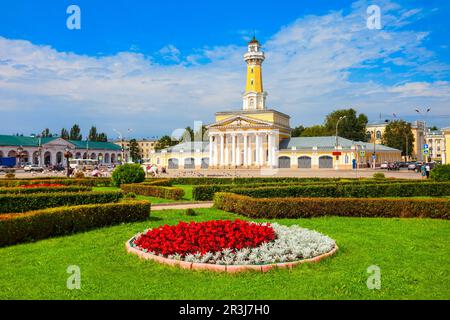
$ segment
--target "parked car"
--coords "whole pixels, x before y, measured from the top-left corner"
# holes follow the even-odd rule
[[[408,170],[414,170],[416,172],[420,171],[420,168],[423,164],[423,162],[413,162],[408,165]]]
[[[43,172],[44,170],[44,168],[38,165],[34,164],[30,164],[25,166],[24,167],[24,171],[27,172]]]
[[[395,162],[391,162],[393,163],[388,163],[388,170],[400,170],[400,166],[399,163]]]
[[[6,172],[4,173],[13,172],[14,170],[14,168],[8,167],[10,166],[0,165],[0,172]]]
[[[388,162],[384,162],[380,164],[380,169],[388,169],[389,167],[389,163]]]

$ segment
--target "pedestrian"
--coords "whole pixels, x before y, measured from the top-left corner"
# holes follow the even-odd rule
[[[430,171],[431,169],[429,164],[426,164],[425,168],[426,172],[426,175],[427,179],[428,179],[430,175]]]
[[[425,165],[423,164],[420,168],[422,177],[425,177],[426,175],[427,174]]]

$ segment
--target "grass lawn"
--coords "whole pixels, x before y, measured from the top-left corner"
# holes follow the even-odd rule
[[[426,219],[345,218],[337,217],[275,220],[286,225],[296,224],[327,234],[336,240],[340,248],[336,256],[324,260],[316,264],[301,265],[291,270],[272,270],[265,274],[253,272],[238,274],[221,274],[205,271],[190,271],[141,260],[137,256],[126,253],[124,246],[125,241],[144,229],[165,224],[175,224],[179,221],[204,221],[214,219],[235,219],[236,215],[213,209],[197,209],[198,216],[183,216],[180,210],[152,212],[148,221],[105,228],[79,234],[8,247],[0,249],[0,299],[30,299],[34,298],[49,299],[450,299],[450,256],[448,250],[450,239],[450,221]],[[371,265],[378,265],[381,269],[382,290],[370,290],[366,288],[367,268]],[[68,290],[65,285],[69,275],[66,271],[69,265],[78,265],[81,270],[81,290]]]
[[[161,203],[181,202],[186,201],[192,201],[192,186],[190,185],[177,185],[177,187],[182,188],[185,192],[185,193],[184,197],[180,200],[167,199],[155,197],[137,195],[137,199],[143,200],[147,200],[154,204]],[[95,191],[119,191],[122,189],[115,187],[93,187],[94,192]]]

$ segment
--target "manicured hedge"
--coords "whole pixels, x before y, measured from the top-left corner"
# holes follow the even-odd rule
[[[416,199],[398,198],[286,198],[253,198],[246,196],[229,193],[215,193],[214,202],[215,207],[222,210],[237,213],[252,218],[305,218],[325,216],[368,217],[395,217],[410,218],[415,217],[449,219],[450,215],[450,200],[443,198]]]
[[[180,188],[172,187],[157,186],[145,184],[121,184],[121,188],[125,194],[130,192],[134,193],[138,195],[149,196],[161,198],[177,200],[181,199],[184,195],[184,190]]]
[[[43,178],[36,178],[30,179],[32,178],[18,179],[0,179],[0,187],[17,187],[23,185],[37,184],[46,183],[56,183],[66,185],[73,185],[92,186],[90,187],[97,186],[111,186],[111,178],[84,178],[80,179],[72,178],[54,178],[56,177],[50,178]]]
[[[220,184],[216,185],[212,184],[208,185],[194,185],[192,191],[193,195],[193,199],[201,201],[209,200],[213,200],[214,193],[219,192],[230,192],[248,194],[240,189],[250,189],[267,187],[273,188],[303,186],[316,186],[320,188],[314,188],[315,189],[322,190],[321,186],[330,186],[324,190],[330,192],[335,190],[336,186],[349,185],[361,185],[403,183],[401,184],[422,183],[427,180],[411,180],[403,179],[381,180],[370,179],[346,180],[344,179],[338,182],[327,180],[321,181],[299,182],[290,182],[284,183],[274,182],[254,184],[237,185],[235,184]],[[323,196],[335,196],[330,193]],[[295,195],[288,194],[288,196],[296,196]],[[304,194],[300,194],[299,196],[304,196]],[[270,197],[269,195],[265,195],[263,196]],[[266,192],[261,190],[258,192]],[[309,196],[317,196],[315,195],[308,195]]]
[[[178,184],[181,185],[196,185],[219,184],[235,184],[239,185],[244,184],[274,183],[304,182],[323,181],[337,181],[341,178],[309,178],[287,177],[251,177],[247,178],[243,177],[227,178],[203,177],[181,177],[177,178],[169,178],[172,185]],[[160,179],[158,178],[149,178],[144,181],[150,182]],[[346,179],[349,180],[357,180],[355,179]]]
[[[8,194],[0,195],[0,213],[5,213],[26,212],[28,211],[54,207],[79,205],[96,203],[100,204],[103,203],[118,202],[123,196],[122,192],[110,191],[97,191],[95,192],[84,192],[50,193],[17,194]]]
[[[446,196],[450,195],[450,182],[445,182],[435,183],[432,182],[428,183],[391,183],[369,184],[336,184],[314,185],[265,187],[253,188],[234,188],[230,190],[234,193],[259,198],[290,197],[356,197],[360,198],[367,197],[391,197],[436,196]]]
[[[146,201],[127,201],[119,203],[99,204],[82,205],[78,206],[53,208],[17,214],[8,214],[0,215],[0,247],[23,242],[34,241],[41,239],[84,231],[96,228],[130,222],[143,221],[148,218],[150,211],[150,203]]]
[[[159,179],[145,180],[142,184],[150,185],[161,186],[172,186],[173,184],[172,179],[166,178],[168,179]]]
[[[69,186],[65,186],[43,187],[36,187],[28,188],[18,187],[14,187],[0,188],[0,194],[20,194],[43,193],[50,193],[73,192],[87,192],[92,190],[92,187],[84,186],[71,185]]]

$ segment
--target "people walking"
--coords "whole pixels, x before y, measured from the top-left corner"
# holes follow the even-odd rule
[[[429,164],[426,164],[425,167],[427,180],[429,178],[430,174],[431,168]]]
[[[422,177],[425,177],[426,175],[426,171],[425,164],[422,164],[420,168],[420,170]]]

